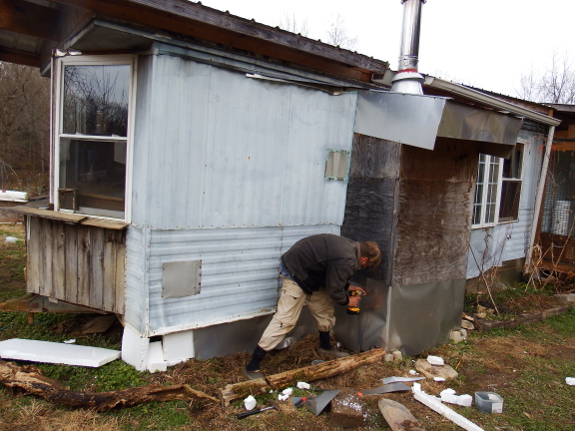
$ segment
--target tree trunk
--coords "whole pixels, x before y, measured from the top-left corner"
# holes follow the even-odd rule
[[[159,401],[203,399],[215,402],[219,400],[204,393],[191,388],[187,385],[175,385],[169,386],[153,385],[99,393],[66,390],[59,382],[41,375],[40,371],[33,367],[19,367],[13,364],[0,360],[0,382],[9,387],[22,390],[26,393],[38,396],[52,402],[69,406],[94,409],[99,412],[108,411],[115,408],[122,408],[152,401]]]
[[[373,363],[383,359],[387,352],[383,349],[375,349],[359,354],[337,359],[311,366],[288,371],[268,376],[263,379],[252,380],[228,385],[219,391],[219,398],[225,408],[231,401],[249,395],[253,395],[266,392],[270,389],[282,389],[291,386],[295,386],[298,381],[302,381],[309,382],[339,375],[355,369],[361,366]]]

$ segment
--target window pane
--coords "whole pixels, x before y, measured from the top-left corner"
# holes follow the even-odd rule
[[[519,204],[521,188],[521,182],[515,181],[503,181],[501,198],[499,219],[503,221],[516,220],[518,219]]]
[[[524,145],[520,144],[517,144],[510,158],[504,160],[503,169],[503,178],[521,179],[522,164],[523,158]]]
[[[65,134],[103,135],[127,137],[128,106],[130,75],[130,65],[67,65],[64,70],[63,130]]]
[[[117,216],[122,217],[124,210],[126,154],[126,141],[111,141],[107,142],[84,140],[61,139],[60,156],[60,208],[101,215]]]

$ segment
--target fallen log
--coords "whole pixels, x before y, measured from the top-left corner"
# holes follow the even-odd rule
[[[309,382],[339,375],[355,369],[361,366],[373,363],[383,359],[386,353],[386,349],[374,349],[363,353],[333,360],[314,365],[267,376],[263,379],[252,380],[228,385],[219,391],[219,398],[225,408],[233,400],[250,395],[254,395],[258,393],[264,393],[271,389],[280,389],[296,385],[298,381],[302,381]]]
[[[66,390],[59,382],[41,375],[40,371],[32,367],[19,367],[12,363],[0,360],[0,383],[12,388],[21,390],[27,394],[36,395],[48,401],[73,407],[91,409],[100,412],[108,411],[117,408],[127,407],[152,401],[162,401],[181,400],[188,401],[200,399],[218,402],[219,400],[200,391],[195,390],[186,385],[161,386],[156,384],[116,391],[102,392],[87,392]]]

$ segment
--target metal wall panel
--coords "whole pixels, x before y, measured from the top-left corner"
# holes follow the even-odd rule
[[[149,290],[150,334],[160,334],[240,320],[271,313],[277,303],[279,284],[278,265],[280,256],[300,238],[317,233],[339,233],[339,225],[317,225],[315,226],[177,230],[151,230],[149,265],[149,287],[143,291]],[[162,265],[167,262],[176,262],[186,260],[202,260],[202,285],[200,294],[176,298],[162,298]],[[134,283],[146,281],[133,279]]]
[[[140,333],[146,332],[147,312],[147,294],[148,288],[146,280],[146,265],[144,252],[146,248],[146,244],[143,230],[132,225],[127,227],[126,252],[126,275],[125,298],[125,312],[124,317],[125,323],[131,326]]]
[[[135,142],[132,221],[139,226],[149,225],[155,229],[252,227],[330,223],[341,225],[345,204],[346,182],[324,179],[327,149],[351,151],[356,93],[333,96],[318,90],[282,83],[252,79],[243,74],[166,55],[159,55],[140,60]]]
[[[474,278],[493,267],[500,266],[506,261],[524,258],[527,248],[530,234],[533,224],[534,209],[536,192],[542,163],[542,154],[540,150],[545,138],[533,131],[521,130],[519,138],[530,143],[525,145],[524,168],[518,222],[500,224],[491,228],[475,229],[471,230],[471,249],[468,254],[467,279]]]

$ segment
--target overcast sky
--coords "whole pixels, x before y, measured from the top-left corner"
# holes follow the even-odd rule
[[[429,0],[423,5],[420,50],[420,72],[508,95],[517,96],[521,74],[527,74],[532,68],[541,73],[549,66],[554,52],[561,57],[567,56],[575,64],[575,44],[572,30],[575,13],[575,0]],[[397,61],[399,54],[403,7],[400,0],[289,0],[285,2],[265,0],[202,0],[203,5],[224,11],[265,24],[275,26],[294,18],[296,23],[307,23],[309,38],[326,40],[327,31],[339,14],[349,37],[357,39],[355,51],[378,59],[388,61],[392,69],[397,70]]]

